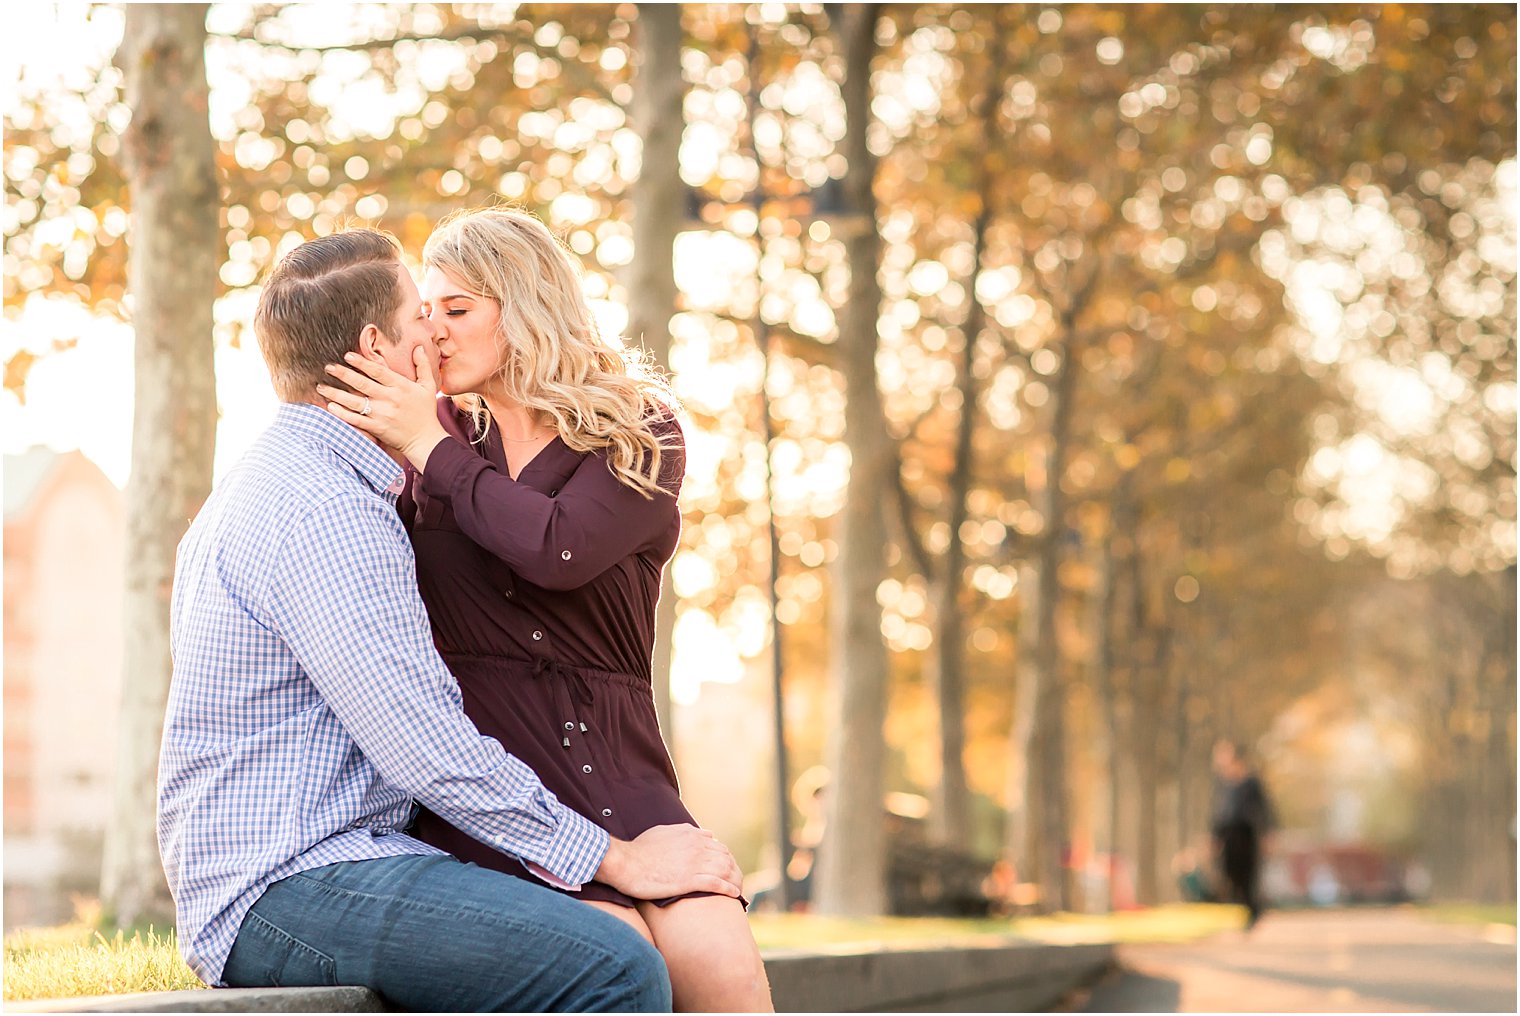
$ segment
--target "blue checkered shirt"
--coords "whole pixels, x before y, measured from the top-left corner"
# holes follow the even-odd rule
[[[419,800],[460,829],[572,887],[591,880],[607,849],[607,833],[561,804],[525,765],[478,731],[463,713],[459,688],[435,650],[425,609],[417,591],[413,554],[390,491],[402,472],[375,444],[319,407],[286,403],[273,424],[210,496],[179,546],[171,609],[173,667],[159,769],[158,839],[165,870],[176,904],[180,947],[192,969],[209,984],[218,984],[243,918],[269,884],[289,875],[336,862],[440,852],[401,832]]]

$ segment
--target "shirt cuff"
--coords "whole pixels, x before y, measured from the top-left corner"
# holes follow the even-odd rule
[[[604,829],[572,810],[563,809],[559,826],[539,861],[524,860],[525,866],[534,874],[549,884],[564,889],[577,890],[584,884],[593,880],[605,857],[610,843],[610,835]]]
[[[557,877],[535,862],[525,861],[524,865],[528,871],[536,876],[549,885],[568,892],[580,892],[581,884],[570,884]]]

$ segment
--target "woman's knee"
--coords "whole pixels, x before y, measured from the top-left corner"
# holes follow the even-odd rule
[[[670,971],[676,1006],[683,1011],[765,1011],[770,1008],[769,991],[765,969],[742,909],[736,901],[700,898],[675,903],[662,911],[649,907],[642,909]]]

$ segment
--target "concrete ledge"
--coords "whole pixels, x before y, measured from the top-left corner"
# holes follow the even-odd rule
[[[1057,946],[1010,939],[960,942],[933,948],[854,947],[849,949],[768,954],[765,959],[778,1012],[1014,1012],[1046,1009],[1075,987],[1095,979],[1114,965],[1114,948],[1109,944]]]
[[[1047,1009],[1069,991],[1100,976],[1115,963],[1112,945],[1047,945],[1011,939],[961,941],[933,948],[845,947],[834,950],[766,952],[765,962],[778,1012],[1026,1012]],[[5,1009],[17,1012],[392,1012],[374,992],[358,987],[225,989],[100,996],[8,1003]]]
[[[360,987],[324,987],[210,989],[80,997],[5,1003],[5,1012],[121,1012],[132,1013],[177,1012],[240,1013],[392,1012],[373,991]]]

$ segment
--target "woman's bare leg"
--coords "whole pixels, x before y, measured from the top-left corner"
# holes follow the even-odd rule
[[[712,896],[680,900],[662,908],[650,903],[639,903],[639,912],[653,936],[654,944],[666,960],[673,991],[675,1010],[679,1012],[774,1012],[765,970],[741,903],[730,897]]]
[[[647,941],[655,945],[655,941],[647,924],[636,909],[609,902],[588,900],[583,900],[586,904],[611,915],[625,922],[642,936]]]

